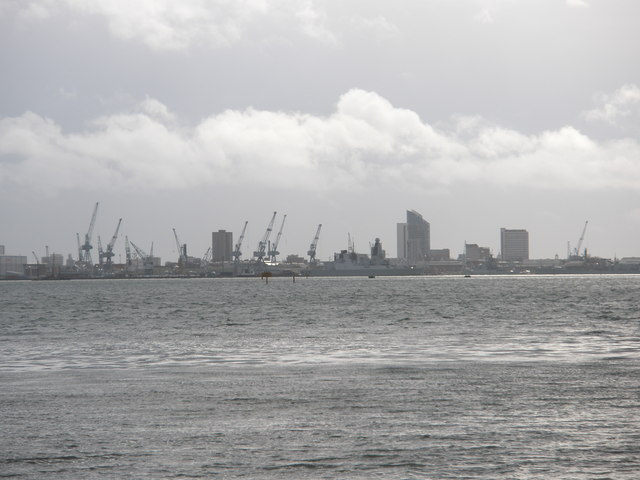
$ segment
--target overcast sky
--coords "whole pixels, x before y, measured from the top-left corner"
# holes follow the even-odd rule
[[[0,0],[0,240],[9,254],[44,255],[45,245],[55,252],[77,256],[76,233],[86,233],[95,201],[100,203],[94,234],[107,243],[122,216],[121,232],[143,248],[152,245],[163,261],[178,259],[172,227],[194,256],[203,256],[216,229],[239,232],[248,219],[244,258],[255,249],[274,211],[288,216],[279,251],[304,255],[320,222],[323,226],[317,255],[324,260],[346,246],[349,233],[362,253],[379,236],[389,256],[396,256],[396,223],[404,221],[406,209],[417,209],[431,224],[431,248],[449,248],[456,257],[467,241],[499,251],[499,227],[528,229],[532,258],[566,257],[568,241],[576,245],[586,219],[589,223],[585,243],[593,256],[640,256],[640,3],[636,0],[296,0]],[[124,258],[124,236],[115,249]]]

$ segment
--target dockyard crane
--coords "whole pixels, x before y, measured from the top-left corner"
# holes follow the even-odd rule
[[[211,262],[212,258],[212,248],[210,245],[207,250],[203,256],[202,261],[207,263]]]
[[[573,252],[573,255],[571,255],[571,251],[569,248],[569,257],[573,256],[574,257],[580,257],[580,251],[585,235],[588,223],[588,219],[585,223],[580,237],[578,243]]]
[[[115,255],[113,251],[115,244],[117,240],[119,229],[123,218],[120,218],[117,225],[116,229],[110,241],[107,245],[106,250],[102,255],[106,260],[105,263],[105,271],[111,271],[112,267],[112,257]]]
[[[129,241],[130,244],[134,249],[138,257],[142,260],[143,264],[144,273],[149,274],[153,273],[153,266],[154,268],[153,259],[153,242],[151,248],[151,252],[152,253],[148,254],[136,245],[131,241]]]
[[[32,253],[36,261],[36,278],[39,278],[40,272],[39,274],[40,268],[40,263],[35,251],[32,251]]]
[[[53,273],[53,264],[54,260],[50,255],[49,250],[49,246],[45,246],[45,258],[46,260],[47,270],[50,270],[50,273]]]
[[[78,262],[82,262],[82,249],[80,241],[79,233],[76,234],[77,239],[78,255]]]
[[[277,212],[274,211],[273,215],[265,233],[262,239],[259,243],[257,249],[253,254],[253,255],[259,262],[263,262],[267,247],[268,240],[270,235],[272,231]]]
[[[98,235],[98,249],[99,261],[99,265],[101,265],[103,264],[103,260],[105,253],[103,249],[100,235]]]
[[[580,255],[580,251],[585,235],[588,223],[588,220],[586,220],[581,235],[581,236],[578,242],[575,253],[576,255]]]
[[[210,245],[201,260],[200,265],[201,272],[206,275],[210,273],[210,269],[212,261],[212,248]]]
[[[85,236],[84,244],[81,247],[83,252],[82,259],[87,266],[92,266],[93,264],[91,254],[91,250],[93,247],[91,244],[91,240],[92,234],[94,227],[99,203],[96,202],[93,212],[89,228]]]
[[[125,236],[125,243],[126,263],[126,269],[127,271],[131,271],[133,266],[132,258],[131,254],[130,243],[128,239],[128,236]]]
[[[271,244],[268,252],[268,256],[272,262],[276,262],[276,256],[280,254],[280,253],[277,249],[282,235],[283,229],[287,215],[285,214],[282,221],[281,226],[278,232],[275,242]]]
[[[179,254],[178,264],[183,267],[186,266],[187,260],[187,246],[186,244],[182,244],[179,239],[176,231],[173,227],[173,231],[175,238],[176,244]]]
[[[318,243],[320,233],[322,225],[323,224],[319,224],[317,228],[316,233],[310,246],[310,249],[308,250],[307,255],[309,255],[310,259],[310,263],[314,263],[315,261],[317,243]]]
[[[240,256],[242,255],[241,250],[242,243],[244,239],[245,234],[248,222],[246,220],[237,244],[235,245],[233,253],[234,260],[236,263],[240,261]]]
[[[136,245],[133,241],[129,241],[129,243],[134,250],[139,259],[143,259],[149,256],[146,252]]]

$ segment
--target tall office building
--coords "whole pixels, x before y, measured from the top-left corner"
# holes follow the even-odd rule
[[[411,263],[427,260],[429,255],[430,247],[430,225],[419,213],[413,210],[406,211],[407,219],[406,223],[401,224],[397,224],[398,254],[398,258],[404,259]]]
[[[232,261],[233,243],[233,233],[224,230],[220,230],[217,232],[212,232],[212,262],[228,262]]]
[[[501,240],[501,259],[505,261],[523,261],[529,259],[529,235],[526,229],[511,229],[501,228],[500,232]]]
[[[405,260],[407,259],[407,223],[397,223],[397,258]]]

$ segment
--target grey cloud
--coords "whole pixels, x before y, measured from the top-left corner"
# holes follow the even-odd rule
[[[152,98],[145,99],[136,111],[101,117],[95,120],[91,130],[67,134],[53,121],[30,112],[0,121],[0,184],[15,184],[30,188],[84,188],[90,179],[110,179],[95,184],[107,189],[134,188],[141,190],[181,189],[204,185],[230,185],[241,179],[244,185],[283,189],[320,191],[369,189],[392,181],[398,190],[475,183],[518,186],[523,185],[546,189],[569,189],[640,188],[640,167],[635,160],[640,154],[640,145],[633,139],[597,142],[571,127],[529,135],[494,125],[477,118],[459,117],[453,130],[438,130],[423,122],[414,111],[395,107],[377,93],[353,89],[341,97],[333,114],[325,117],[299,113],[253,110],[229,110],[205,119],[193,128],[181,125],[162,103]]]

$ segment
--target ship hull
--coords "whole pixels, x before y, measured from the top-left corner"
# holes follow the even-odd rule
[[[320,269],[312,269],[302,273],[304,275],[312,277],[343,276],[407,276],[424,275],[424,271],[416,268],[360,268],[338,269]]]

